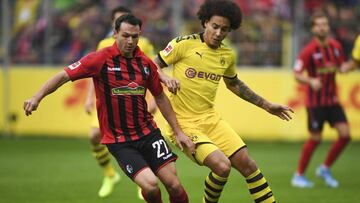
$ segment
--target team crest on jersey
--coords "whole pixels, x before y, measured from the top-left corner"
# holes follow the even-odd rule
[[[322,58],[322,53],[314,53],[313,56],[314,59],[317,60]]]
[[[144,69],[145,74],[149,76],[150,74],[149,68],[145,66]]]
[[[220,63],[223,67],[225,64],[225,58],[224,57],[220,57]]]
[[[126,165],[126,171],[127,169],[128,173],[131,173],[129,174],[133,173],[133,167],[129,164]]]
[[[145,87],[139,85],[135,82],[132,82],[125,86],[120,87],[112,88],[112,91],[111,89],[113,95],[144,95],[145,93]]]
[[[163,51],[165,56],[169,55],[173,49],[172,45],[169,43]]]
[[[79,61],[76,62],[68,66],[69,68],[69,69],[73,70],[77,68],[81,65],[81,62]]]

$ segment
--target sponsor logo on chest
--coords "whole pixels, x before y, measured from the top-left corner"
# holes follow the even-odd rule
[[[212,81],[219,81],[221,79],[221,75],[220,75],[213,73],[202,71],[198,71],[195,69],[191,67],[190,67],[185,70],[185,75],[186,77],[191,79],[196,77],[198,78],[207,80]]]
[[[145,87],[139,85],[135,82],[132,82],[125,86],[117,87],[111,89],[112,95],[144,95],[145,93]]]

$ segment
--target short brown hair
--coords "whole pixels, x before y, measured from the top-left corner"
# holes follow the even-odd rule
[[[311,27],[315,25],[315,21],[319,18],[324,18],[328,19],[327,15],[322,11],[317,11],[312,14],[310,24],[311,22]]]

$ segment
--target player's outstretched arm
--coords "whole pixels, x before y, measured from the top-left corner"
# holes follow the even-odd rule
[[[26,116],[28,116],[32,114],[33,113],[31,112],[36,110],[40,102],[44,97],[53,92],[62,85],[70,80],[70,79],[67,73],[63,70],[62,71],[58,73],[51,78],[43,84],[39,91],[33,96],[29,99],[25,100],[23,107]]]
[[[291,120],[292,118],[289,112],[293,112],[293,110],[289,107],[283,105],[275,104],[269,102],[254,92],[243,82],[236,77],[231,79],[227,78],[224,78],[224,81],[228,89],[241,98],[261,108],[274,115],[275,115],[284,120]]]
[[[185,135],[178,124],[175,114],[169,101],[167,97],[163,91],[161,94],[155,97],[154,98],[157,104],[160,111],[164,117],[170,125],[173,130],[175,134],[177,145],[183,152],[184,147],[182,146],[185,146],[193,155],[195,152],[195,146],[188,136]]]
[[[180,91],[180,82],[175,78],[170,77],[163,72],[162,69],[162,68],[166,67],[166,64],[165,64],[156,56],[154,60],[155,64],[157,65],[159,77],[162,83],[165,84],[165,85],[171,93],[176,94],[179,89]]]
[[[357,60],[351,59],[350,60],[341,64],[340,69],[340,73],[347,73],[351,71],[356,69],[360,64],[360,60],[359,62],[355,61]]]

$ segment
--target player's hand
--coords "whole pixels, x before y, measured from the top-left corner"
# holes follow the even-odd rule
[[[320,90],[322,86],[321,82],[319,78],[311,78],[310,80],[310,84],[309,84],[311,88],[312,89],[316,91]]]
[[[33,97],[31,98],[27,100],[26,99],[23,106],[24,112],[25,110],[25,115],[28,116],[32,114],[32,111],[35,111],[37,108],[39,104],[39,101],[35,98]]]
[[[345,62],[341,64],[339,71],[341,73],[346,73],[350,72],[353,68],[353,66],[351,62]]]
[[[182,132],[181,132],[176,135],[175,136],[176,144],[180,149],[182,151],[184,150],[184,146],[192,153],[190,154],[195,154],[195,145],[188,136],[187,136]]]
[[[290,112],[293,113],[295,112],[289,107],[284,105],[269,103],[265,109],[266,110],[270,113],[277,116],[283,120],[284,120],[288,121],[292,119]]]
[[[176,92],[180,90],[180,83],[176,78],[172,78],[168,76],[165,76],[165,73],[161,79],[162,81],[163,82],[170,92],[176,95],[178,93]]]
[[[86,113],[90,115],[91,115],[94,105],[94,99],[92,98],[87,98],[85,102],[84,108]]]

